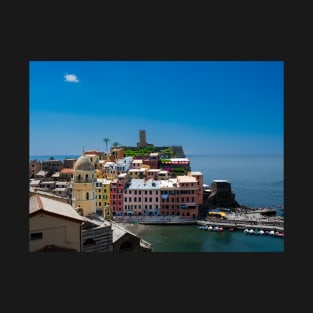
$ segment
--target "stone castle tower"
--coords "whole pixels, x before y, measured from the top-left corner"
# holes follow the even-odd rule
[[[147,145],[146,138],[146,134],[145,130],[139,130],[139,142],[137,143],[137,147],[145,147]]]

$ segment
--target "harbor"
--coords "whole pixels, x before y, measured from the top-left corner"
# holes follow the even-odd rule
[[[178,216],[142,216],[138,217],[132,216],[114,217],[114,221],[124,225],[131,224],[154,225],[178,225],[182,224],[187,225],[211,226],[213,227],[217,226],[229,229],[242,230],[248,228],[252,228],[260,230],[277,231],[284,231],[284,220],[283,216],[277,216],[275,211],[265,208],[261,209],[239,209],[234,212],[232,211],[226,213],[222,211],[223,215],[216,214],[212,215],[208,214],[206,218],[202,219],[182,218]]]
[[[114,219],[115,222],[123,224],[132,224],[153,225],[173,225],[188,224],[195,225],[198,223],[198,219],[192,218],[182,218],[178,216],[125,216],[115,216]]]
[[[284,231],[284,216],[276,216],[276,214],[266,214],[272,212],[272,210],[264,208],[261,209],[254,209],[243,211],[238,211],[225,214],[225,217],[209,216],[203,220],[199,220],[197,223],[204,226],[219,226],[225,228],[230,228],[242,230],[247,228],[251,228],[261,230],[265,230],[272,231],[270,230],[279,231]]]
[[[153,252],[284,252],[284,221],[283,212],[279,209],[276,211],[269,208],[262,208],[256,209],[243,207],[230,210],[219,208],[223,214],[224,218],[218,217],[218,214],[208,214],[204,219],[188,219],[177,216],[124,216],[114,217],[114,220],[122,225],[127,230],[142,238],[151,244]]]

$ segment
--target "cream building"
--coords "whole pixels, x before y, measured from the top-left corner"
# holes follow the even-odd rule
[[[48,198],[37,194],[36,194],[29,197],[29,252],[48,251],[52,250],[57,251],[70,251],[81,252],[81,228],[84,221],[84,217],[80,216],[73,208],[70,204],[65,203]]]
[[[74,166],[73,172],[72,189],[72,205],[81,215],[86,216],[92,213],[96,213],[96,186],[95,167],[87,156],[81,155],[77,160]]]

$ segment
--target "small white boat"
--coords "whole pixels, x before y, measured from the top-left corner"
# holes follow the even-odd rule
[[[206,224],[207,225],[202,225],[197,228],[203,230],[208,230],[208,225]]]

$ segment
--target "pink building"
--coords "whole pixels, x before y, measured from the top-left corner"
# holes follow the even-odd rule
[[[198,218],[198,205],[202,204],[203,198],[203,175],[199,172],[189,172],[188,175],[177,176],[177,178],[171,178],[159,180],[155,180],[154,175],[160,171],[152,171],[151,178],[131,178],[133,176],[125,173],[118,175],[118,178],[112,180],[110,186],[110,204],[114,216],[157,216],[161,215],[166,216],[178,216],[182,218]],[[139,171],[134,169],[129,171]]]
[[[165,180],[160,180],[161,198],[161,215],[169,216],[179,216],[182,218],[198,218],[198,205],[202,203],[202,184],[200,187],[201,181],[201,175],[195,177],[191,175],[179,176],[176,178]]]
[[[160,215],[160,182],[153,179],[132,179],[125,189],[124,196],[124,212],[126,215],[145,216],[155,216]]]

